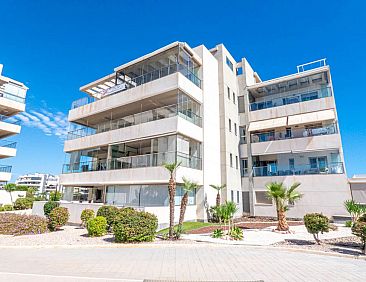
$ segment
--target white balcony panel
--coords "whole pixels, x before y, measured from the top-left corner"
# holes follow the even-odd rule
[[[335,113],[333,109],[329,109],[327,110],[326,110],[314,112],[302,114],[290,116],[288,118],[288,125],[290,126],[294,125],[307,124],[316,122],[320,122],[330,120],[334,120],[335,118]]]
[[[335,109],[335,104],[333,95],[332,97],[327,97],[319,99],[297,103],[286,105],[271,108],[249,112],[249,121],[256,121],[276,118],[281,117],[306,113],[330,109]]]
[[[202,143],[203,137],[203,133],[201,128],[190,122],[178,116],[173,117],[149,122],[124,128],[112,130],[105,132],[65,141],[64,150],[65,152],[69,152],[88,148],[92,148],[105,145],[130,141],[141,139],[153,138],[154,137],[178,133],[196,140]]]
[[[7,172],[0,172],[0,182],[6,182],[10,181],[11,177],[11,173]]]
[[[0,107],[2,110],[7,112],[6,114],[7,116],[11,116],[16,114],[20,112],[24,112],[25,110],[25,104],[23,103],[12,100],[5,97],[0,97]]]
[[[68,117],[69,121],[76,121],[87,117],[90,119],[94,115],[116,108],[126,106],[129,104],[173,90],[180,89],[200,103],[202,103],[202,90],[192,82],[179,72],[166,76],[127,90],[104,98],[69,111],[69,115]]]
[[[336,150],[341,148],[341,143],[340,138],[338,134],[332,134],[330,135],[326,135],[307,137],[290,139],[271,141],[255,143],[251,143],[252,154],[254,156],[270,154],[289,153],[294,153],[315,151],[328,150]]]
[[[145,167],[143,168],[137,168],[125,169],[111,170],[87,172],[64,174],[60,174],[60,184],[66,186],[93,186],[133,184],[155,184],[168,183],[169,179],[169,175],[166,169],[162,167]],[[177,171],[176,178],[177,182],[181,183],[183,182],[182,178],[183,176],[191,180],[197,181],[199,185],[202,185],[203,179],[203,175],[202,170],[197,170],[184,167],[180,167]]]
[[[21,127],[20,125],[13,124],[1,121],[0,122],[0,138],[2,138],[18,134],[20,133]]]
[[[285,127],[287,124],[287,117],[280,117],[282,118],[277,118],[266,120],[258,121],[254,122],[250,122],[249,126],[248,131],[253,131],[269,129],[281,127]]]
[[[239,147],[240,154],[240,158],[248,158],[247,144],[240,144]]]
[[[0,159],[5,158],[12,157],[16,156],[16,148],[2,147],[0,147]]]

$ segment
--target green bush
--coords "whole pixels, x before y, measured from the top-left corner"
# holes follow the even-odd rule
[[[43,211],[44,209],[44,215],[47,217],[49,217],[50,214],[53,209],[59,206],[59,202],[49,201],[48,202],[44,204]]]
[[[346,221],[345,224],[346,227],[352,227],[353,222],[350,220],[348,221]]]
[[[60,201],[62,197],[62,193],[58,191],[56,192],[57,191],[53,191],[50,193],[49,200],[50,201]]]
[[[31,209],[33,205],[33,199],[31,198],[19,198],[15,201],[14,205],[14,209],[16,210],[20,210]]]
[[[306,214],[304,217],[304,223],[307,230],[310,234],[312,234],[317,244],[320,244],[319,235],[319,233],[323,234],[323,232],[329,232],[330,226],[328,217],[318,213],[313,213],[311,214]]]
[[[243,240],[243,232],[241,228],[235,226],[230,230],[229,234],[232,239],[237,240]]]
[[[362,243],[362,250],[363,248],[365,255],[366,253],[366,214],[365,214],[359,218],[353,225],[351,229],[353,234],[360,238],[360,239]]]
[[[158,221],[156,216],[147,212],[137,211],[133,209],[129,208],[124,208],[119,210],[115,218],[115,221],[113,225],[113,233],[115,238],[115,242],[119,243],[122,242],[144,242],[153,241],[155,237],[156,232],[158,225]]]
[[[3,206],[0,206],[0,212],[3,212],[5,210]]]
[[[3,208],[4,211],[13,211],[14,209],[13,205],[4,205]]]
[[[117,207],[108,205],[104,205],[99,208],[97,212],[97,216],[102,216],[106,218],[107,222],[107,226],[108,230],[110,230],[114,222],[115,217],[119,210]]]
[[[87,226],[88,234],[91,237],[99,237],[105,235],[107,231],[107,221],[105,217],[101,216],[97,216],[97,217],[89,219],[86,226]]]
[[[80,218],[82,222],[82,226],[86,227],[87,222],[91,219],[95,217],[95,213],[94,210],[90,209],[84,209],[81,214]]]
[[[224,233],[222,229],[215,229],[212,234],[211,236],[214,238],[222,238],[224,235]]]
[[[69,218],[69,213],[67,208],[63,207],[56,207],[50,212],[49,217],[49,229],[52,231],[60,229],[60,227],[64,226],[67,222]]]
[[[9,213],[2,213],[0,216],[0,234],[9,235],[20,235],[39,234],[44,233],[48,231],[48,224],[45,218],[33,215],[25,215]]]

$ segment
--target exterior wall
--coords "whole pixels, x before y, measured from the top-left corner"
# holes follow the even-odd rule
[[[12,204],[11,200],[10,193],[4,190],[0,190],[0,205],[8,205]],[[15,202],[18,198],[25,197],[26,193],[26,191],[13,191],[15,192],[11,192],[13,202]]]

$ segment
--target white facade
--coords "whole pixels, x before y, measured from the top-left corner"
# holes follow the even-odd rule
[[[45,193],[57,190],[57,191],[61,191],[59,183],[59,176],[51,175],[52,174],[32,173],[34,174],[29,174],[23,175],[18,177],[15,183],[18,185],[26,186],[35,188],[36,189],[38,193]]]
[[[190,194],[188,220],[208,220],[208,207],[215,205],[216,192],[209,184],[226,184],[227,188],[222,192],[222,200],[232,200],[238,204],[240,214],[244,212],[257,215],[274,215],[274,206],[261,196],[266,184],[271,181],[284,181],[287,185],[299,180],[305,196],[290,212],[290,216],[302,217],[304,212],[317,211],[330,215],[342,213],[343,201],[350,197],[344,166],[343,155],[329,67],[324,66],[285,77],[263,82],[244,58],[237,64],[226,48],[221,44],[209,50],[203,45],[191,49],[186,43],[176,42],[114,69],[113,73],[79,88],[90,96],[74,102],[68,118],[75,128],[69,132],[64,149],[68,156],[60,180],[65,189],[64,200],[131,206],[150,210],[157,214],[161,224],[167,223],[168,202],[167,187],[169,176],[161,164],[176,161],[182,163],[176,175],[178,185],[176,203],[180,204],[182,177],[196,181],[200,186],[196,193]]]
[[[25,111],[25,103],[26,93],[28,89],[24,84],[8,77],[2,76],[3,66],[4,65],[0,64],[0,159],[4,159],[10,157],[14,157],[16,154],[16,143],[8,139],[7,138],[20,133],[21,127],[19,121],[14,118],[15,115],[21,112]],[[7,183],[11,178],[11,173],[12,167],[7,165],[1,164],[0,167],[0,183]]]

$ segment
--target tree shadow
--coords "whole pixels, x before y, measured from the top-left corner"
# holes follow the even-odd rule
[[[306,246],[311,246],[316,245],[316,243],[312,241],[307,240],[293,239],[286,239],[285,241],[288,243],[292,244],[290,245]]]
[[[362,252],[360,248],[357,252],[357,250],[352,250],[344,248],[330,248],[331,251],[336,252],[342,254],[344,254],[356,256],[362,255]]]

